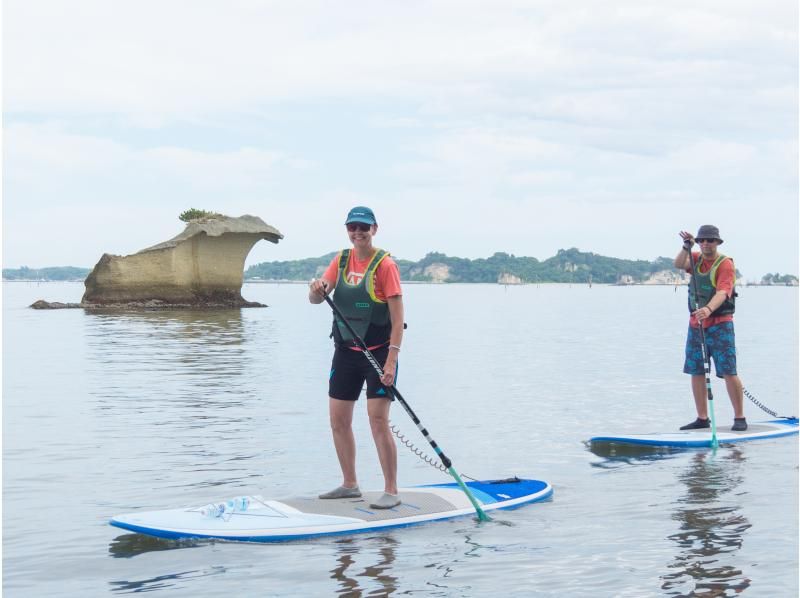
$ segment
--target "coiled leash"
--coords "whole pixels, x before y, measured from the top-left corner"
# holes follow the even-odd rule
[[[390,428],[393,434],[398,438],[399,442],[405,446],[425,463],[438,470],[446,474],[449,474],[447,468],[441,463],[414,445],[399,429],[399,428],[390,422]],[[461,477],[469,479],[473,481],[477,481],[476,479],[461,472]]]
[[[754,396],[743,386],[743,394],[756,405],[761,409],[773,417],[781,419],[795,420],[798,418],[795,416],[780,416],[774,411],[770,409],[762,403]]]

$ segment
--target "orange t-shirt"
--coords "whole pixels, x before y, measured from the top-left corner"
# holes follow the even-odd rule
[[[724,290],[729,298],[733,296],[735,281],[735,270],[732,258],[728,258],[721,263],[718,267],[715,280],[717,291]],[[716,316],[712,315],[703,322],[703,327],[707,328],[720,323],[733,320],[733,314],[725,314],[727,315]],[[707,273],[711,268],[716,260],[716,258],[709,260],[703,259],[699,267],[701,273]],[[690,326],[694,327],[698,327],[698,322],[694,316],[690,316]],[[696,265],[701,258],[700,252],[693,252],[694,260]],[[686,271],[691,274],[691,268],[687,268]],[[692,298],[692,305],[695,299]]]
[[[379,300],[384,301],[389,297],[402,295],[400,278],[398,266],[388,254],[379,264],[375,273],[375,295]],[[372,256],[363,261],[357,260],[355,251],[351,250],[345,273],[346,279],[349,284],[358,284],[362,280],[372,258]],[[338,278],[339,254],[333,259],[323,274],[323,278],[335,284]]]

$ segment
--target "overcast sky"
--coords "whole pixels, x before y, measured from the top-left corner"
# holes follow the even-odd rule
[[[129,254],[178,234],[184,226],[176,217],[188,207],[259,216],[286,235],[281,244],[258,243],[247,263],[318,256],[347,245],[343,222],[348,208],[364,203],[374,209],[381,227],[375,242],[400,258],[417,260],[431,250],[473,259],[500,251],[544,259],[567,247],[622,258],[674,257],[680,247],[679,231],[716,223],[746,281],[770,272],[798,274],[798,11],[796,0],[625,0],[519,1],[293,1],[7,0],[3,4],[3,267],[93,266],[103,253]]]

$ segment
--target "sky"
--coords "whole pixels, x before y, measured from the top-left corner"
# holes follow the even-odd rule
[[[431,251],[475,259],[502,252],[545,259],[568,247],[613,257],[650,260],[679,253],[681,229],[695,233],[700,224],[717,224],[727,252],[747,281],[775,272],[798,274],[798,6],[795,0],[636,0],[555,2],[531,0],[386,1],[138,0],[4,0],[3,5],[3,267],[93,266],[103,253],[130,254],[181,233],[180,213],[189,208],[258,216],[285,234],[279,245],[259,241],[246,264],[320,256],[347,245],[344,216],[355,204],[373,207],[380,226],[374,243],[401,259],[418,260]]]

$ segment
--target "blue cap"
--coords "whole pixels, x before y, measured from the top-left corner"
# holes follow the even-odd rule
[[[373,211],[369,208],[364,206],[358,206],[351,209],[348,214],[345,224],[356,222],[365,223],[371,225],[377,224]]]

